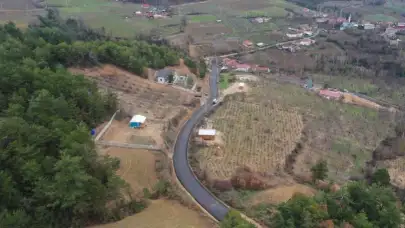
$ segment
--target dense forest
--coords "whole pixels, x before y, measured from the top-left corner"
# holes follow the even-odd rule
[[[98,156],[89,131],[117,109],[115,95],[108,93],[100,93],[95,84],[81,76],[73,75],[66,70],[67,66],[94,65],[101,63],[112,63],[141,75],[144,67],[158,68],[178,63],[180,53],[165,46],[159,46],[142,41],[126,40],[117,41],[105,35],[102,29],[96,31],[88,28],[79,21],[61,19],[57,11],[49,10],[47,16],[39,17],[40,22],[24,31],[19,30],[14,24],[10,23],[0,27],[0,193],[0,228],[35,227],[82,227],[90,223],[105,222],[121,218],[121,212],[130,213],[137,212],[146,205],[135,200],[129,202],[122,199],[126,185],[114,172],[119,166],[119,161],[111,158]]]

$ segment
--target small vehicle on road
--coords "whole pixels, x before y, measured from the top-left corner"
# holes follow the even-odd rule
[[[213,99],[213,104],[217,104],[218,100],[217,102],[217,99]]]

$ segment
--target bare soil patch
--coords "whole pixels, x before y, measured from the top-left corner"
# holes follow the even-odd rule
[[[307,196],[311,196],[315,195],[316,191],[316,190],[308,186],[300,184],[292,184],[294,185],[286,186],[281,186],[263,191],[253,196],[250,200],[249,204],[254,205],[252,206],[263,203],[277,204],[288,201],[291,198],[296,194],[302,194]]]
[[[148,124],[146,121],[146,126],[141,129],[135,129],[129,128],[129,124],[130,118],[126,118],[120,121],[114,120],[108,129],[102,137],[101,140],[118,142],[122,143],[139,144],[151,145],[156,144],[162,145],[163,143],[161,140],[160,131],[162,130],[160,124],[152,124],[154,123]]]
[[[132,190],[134,195],[138,195],[142,193],[144,188],[152,189],[153,186],[158,182],[158,178],[156,174],[155,167],[155,162],[157,157],[162,155],[155,152],[150,151],[141,149],[131,149],[112,147],[108,147],[100,150],[100,154],[109,155],[109,156],[118,158],[120,161],[120,167],[117,174],[129,184]]]
[[[114,223],[96,226],[91,228],[134,228],[132,227],[141,228],[209,228],[214,228],[217,226],[211,222],[208,218],[204,218],[195,211],[189,209],[181,205],[180,203],[173,201],[161,199],[162,200],[158,200],[152,201],[148,208],[141,212],[137,214],[127,217],[120,221]]]

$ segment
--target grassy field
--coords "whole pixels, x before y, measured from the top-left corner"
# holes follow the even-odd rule
[[[224,89],[228,88],[229,84],[229,78],[230,74],[228,73],[223,73],[221,74],[220,75],[220,89]]]
[[[371,15],[367,15],[364,17],[366,20],[373,21],[390,22],[396,22],[399,20],[391,16],[383,14],[369,14]]]
[[[199,13],[213,15],[218,19],[220,19],[225,26],[232,29],[232,33],[226,35],[233,37],[240,37],[244,39],[251,39],[256,42],[262,41],[267,38],[268,40],[268,33],[279,28],[277,25],[280,19],[285,19],[288,13],[285,9],[293,9],[298,8],[297,6],[286,2],[282,0],[271,1],[263,0],[253,0],[248,2],[241,0],[232,1],[230,0],[220,0],[213,2],[204,2],[197,5],[186,5],[178,7],[183,14],[193,14],[197,12]],[[254,16],[265,16],[271,18],[270,22],[261,24],[254,24],[246,17],[252,17]]]
[[[140,5],[130,3],[124,4],[120,2],[105,0],[48,0],[48,4],[58,5],[62,16],[80,18],[87,24],[96,28],[105,27],[106,30],[117,36],[125,36],[129,37],[141,33],[149,33],[152,29],[160,27],[159,28],[164,36],[179,32],[180,17],[175,17],[167,19],[155,20],[150,20],[144,17],[138,16],[133,16],[134,12],[142,10]]]
[[[293,164],[287,164],[294,173],[300,175],[308,175],[313,164],[320,159],[326,159],[329,166],[329,175],[331,179],[339,182],[344,181],[351,175],[358,174],[371,157],[372,152],[377,146],[381,140],[391,133],[392,114],[327,100],[306,91],[298,86],[267,81],[254,84],[250,93],[245,97],[238,95],[231,96],[228,101],[213,114],[214,127],[225,134],[225,145],[223,151],[217,151],[213,148],[205,148],[199,154],[200,166],[213,175],[220,177],[228,177],[237,166],[246,165],[257,171],[273,171],[279,168],[284,169],[285,159],[293,150],[296,142],[300,142],[302,146]],[[305,136],[301,139],[301,133]]]
[[[207,14],[204,14],[200,15],[191,15],[187,16],[187,20],[190,22],[196,22],[200,23],[207,22],[213,22],[217,20],[216,16]]]

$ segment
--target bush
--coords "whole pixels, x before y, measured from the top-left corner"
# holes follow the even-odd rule
[[[243,219],[238,211],[234,210],[230,210],[223,220],[222,220],[220,224],[220,228],[254,228],[256,227],[252,224]]]

